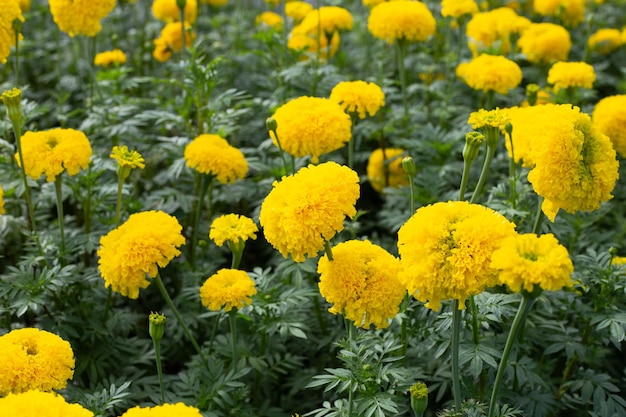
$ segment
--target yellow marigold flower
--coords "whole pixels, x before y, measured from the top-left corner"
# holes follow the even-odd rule
[[[584,62],[558,62],[553,64],[549,71],[547,80],[549,84],[553,84],[555,92],[571,87],[579,87],[591,89],[596,77],[594,67]]]
[[[122,146],[114,146],[110,155],[110,158],[115,159],[120,167],[128,167],[132,169],[138,168],[141,169],[145,168],[144,159],[139,152],[134,150],[130,151],[126,145]]]
[[[155,18],[166,23],[179,22],[180,20],[180,9],[178,8],[176,0],[154,0],[152,6],[152,13]],[[184,11],[184,20],[192,24],[196,21],[198,12],[197,0],[186,0]]]
[[[585,6],[586,0],[534,0],[533,3],[534,11],[540,15],[556,17],[560,18],[565,25],[572,26],[576,26],[584,20]]]
[[[94,65],[99,66],[107,67],[113,65],[117,66],[126,63],[127,58],[125,53],[119,49],[114,49],[114,50],[102,52],[97,54],[94,59]]]
[[[313,6],[311,4],[304,1],[293,1],[285,3],[285,12],[286,16],[290,17],[297,23],[301,22],[307,14],[313,10]]]
[[[63,397],[55,393],[32,390],[27,392],[16,394],[10,394],[3,398],[0,398],[0,409],[3,416],[35,417],[52,416],[75,417],[92,417],[95,415],[89,410],[84,408],[79,404],[73,404],[67,403]]]
[[[388,327],[389,321],[398,313],[400,304],[407,290],[397,278],[400,268],[399,260],[382,248],[367,241],[350,240],[339,244],[332,248],[333,259],[329,260],[327,254],[320,258],[318,265],[318,272],[320,276],[319,287],[321,295],[332,305],[328,310],[333,314],[342,314],[348,319],[354,322],[355,326],[367,329],[373,324],[379,329]]]
[[[497,284],[497,273],[490,266],[492,254],[499,247],[501,240],[514,234],[515,225],[493,210],[483,206],[462,201],[456,202],[442,202],[419,208],[416,212],[398,231],[398,247],[403,267],[400,278],[410,293],[421,302],[426,302],[426,307],[438,311],[443,300],[455,299],[459,301],[459,309],[465,309],[465,299]]]
[[[160,62],[165,62],[171,58],[173,52],[177,52],[182,50],[182,37],[181,22],[173,22],[167,24],[161,31],[159,38],[155,39],[154,42],[155,48],[153,52],[153,57]],[[196,36],[188,22],[185,22],[185,44],[187,47],[191,45]]]
[[[56,128],[47,131],[35,132],[28,131],[21,138],[25,174],[36,180],[44,173],[48,182],[54,181],[64,170],[71,176],[78,174],[80,169],[86,169],[92,155],[92,149],[88,139],[82,131],[71,129]],[[20,162],[19,153],[15,157],[19,165]]]
[[[221,184],[233,183],[238,179],[243,179],[246,175],[248,171],[248,165],[244,155],[240,150],[232,146],[224,139],[217,135],[211,134],[202,134],[187,145],[184,151],[184,156],[187,166],[203,174],[207,174],[214,175]]]
[[[317,33],[319,26],[324,34],[331,34],[335,32],[346,30],[351,30],[353,26],[353,18],[350,12],[344,8],[336,6],[324,6],[317,9],[310,11],[303,19],[299,26],[307,33]]]
[[[622,157],[626,157],[626,95],[614,95],[602,99],[596,104],[592,114],[592,119],[598,130],[609,137],[615,149]]]
[[[419,1],[401,0],[397,1],[380,3],[372,9],[367,22],[367,28],[373,36],[391,43],[397,40],[404,40],[412,42],[417,41],[423,41],[435,33],[436,27],[436,22],[433,15],[425,4]]]
[[[566,60],[572,47],[572,43],[569,31],[562,26],[551,23],[545,22],[543,23],[533,23],[523,32],[517,43],[518,47],[529,62],[540,64]]]
[[[349,168],[333,162],[327,162],[316,166],[310,165],[301,169],[293,175],[284,177],[280,182],[274,182],[272,190],[261,205],[260,220],[266,240],[285,257],[289,255],[297,262],[304,262],[305,256],[314,257],[335,234],[343,230],[345,216],[352,218],[356,213],[355,204],[360,192],[358,174]]]
[[[228,4],[228,0],[200,0],[200,3],[203,4],[207,4],[211,6],[212,7],[222,7]]]
[[[441,5],[441,16],[446,17],[458,18],[465,15],[473,15],[479,12],[478,6],[474,0],[442,0]]]
[[[572,285],[571,275],[574,269],[567,249],[560,244],[553,234],[546,234],[539,236],[532,234],[523,234],[509,237],[503,240],[500,247],[492,255],[491,267],[499,272],[499,282],[506,285],[514,292],[526,291],[531,294],[536,286],[548,291],[556,291],[565,286],[568,287]]]
[[[380,87],[374,83],[362,81],[354,81],[350,82],[339,82],[331,91],[329,99],[338,103],[349,113],[358,113],[360,118],[364,119],[367,114],[374,116],[385,103],[385,97],[384,93]]]
[[[468,119],[468,124],[470,124],[473,129],[479,129],[485,127],[492,127],[500,129],[504,129],[505,125],[510,122],[510,117],[507,110],[496,108],[497,109],[491,110],[482,109],[471,113]]]
[[[320,58],[326,59],[335,55],[340,45],[340,37],[339,32],[334,32],[330,38],[330,39],[324,34],[318,38],[317,33],[311,33],[299,24],[292,29],[289,37],[287,45],[289,49],[297,51],[303,51],[310,55],[315,55],[319,49],[320,53]],[[301,59],[309,59],[306,55]]]
[[[58,26],[60,30],[66,33],[71,37],[79,35],[84,35],[90,37],[95,36],[102,28],[100,20],[104,18],[115,8],[116,0],[49,0],[50,10],[54,21]]]
[[[125,223],[101,237],[98,252],[100,273],[105,281],[105,287],[109,287],[123,295],[133,299],[137,299],[140,288],[147,288],[151,282],[146,277],[154,278],[158,272],[158,267],[164,268],[172,259],[180,254],[178,247],[185,243],[185,239],[181,233],[182,229],[176,218],[160,211],[149,211],[132,214]]]
[[[5,207],[4,196],[4,192],[1,186],[0,188],[0,214],[4,215],[5,213],[6,215]]]
[[[617,256],[613,258],[611,263],[614,265],[625,265],[626,263],[626,257],[621,257]]]
[[[18,2],[11,0],[4,3],[0,9],[0,62],[6,63],[8,57],[11,49],[15,44],[16,37],[13,23],[16,19],[22,22],[24,21]]]
[[[527,18],[520,16],[513,10],[507,7],[502,7],[486,12],[481,12],[474,14],[468,23],[466,29],[466,35],[468,38],[468,44],[475,57],[482,52],[486,52],[500,54],[505,54],[509,52],[511,47],[511,35],[518,34],[532,23]]]
[[[211,224],[209,236],[211,240],[213,240],[217,246],[221,247],[227,241],[235,243],[241,241],[245,242],[249,239],[256,239],[256,232],[258,232],[258,228],[252,219],[248,217],[235,214],[227,214],[216,218]]]
[[[74,373],[74,354],[69,343],[55,334],[35,328],[23,328],[14,330],[0,337],[0,387],[0,395],[5,395],[9,393],[19,393],[31,390],[46,391],[66,388],[67,380],[72,378]]]
[[[250,297],[256,294],[255,282],[251,279],[247,272],[236,269],[221,269],[206,280],[200,289],[200,295],[202,304],[210,310],[217,311],[223,309],[226,313],[234,308],[239,309],[246,305],[250,305],[252,301]]]
[[[174,404],[164,404],[152,407],[141,407],[137,406],[129,409],[119,417],[170,417],[174,416],[179,417],[202,417],[202,415],[196,407],[189,406],[181,402]]]
[[[366,170],[368,180],[374,189],[380,193],[387,187],[392,187],[396,188],[401,186],[408,185],[408,178],[402,167],[402,160],[406,153],[406,150],[395,148],[378,148],[370,154]]]
[[[317,163],[320,155],[332,152],[342,147],[352,138],[352,125],[350,117],[346,114],[341,106],[335,102],[325,98],[303,96],[292,100],[279,107],[272,116],[278,124],[277,133],[281,148],[288,153],[297,157],[312,155],[312,163]],[[274,145],[279,145],[272,131],[271,135]]]
[[[522,72],[518,64],[503,56],[498,56],[482,54],[466,63],[462,63],[457,66],[456,75],[465,81],[472,89],[486,91],[494,91],[501,94],[506,94],[521,83],[522,77]]]
[[[625,41],[622,37],[622,33],[619,29],[609,28],[601,28],[589,37],[588,41],[588,45],[591,50],[594,50],[601,54],[606,55],[616,50],[622,46]]]
[[[264,26],[278,30],[282,30],[283,26],[283,20],[282,16],[274,12],[270,11],[265,11],[257,16],[254,23],[258,26],[264,25]]]

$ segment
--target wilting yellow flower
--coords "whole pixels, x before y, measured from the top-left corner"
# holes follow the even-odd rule
[[[553,64],[548,73],[547,83],[554,85],[554,92],[571,87],[575,87],[591,89],[596,76],[593,66],[590,65],[584,62],[558,62]]]
[[[24,21],[20,7],[17,1],[6,1],[0,8],[0,62],[5,63],[12,47],[15,46],[16,36],[13,24],[14,20]],[[21,33],[20,35],[19,34],[21,40]]]
[[[588,45],[591,50],[594,50],[601,54],[606,55],[618,49],[624,44],[625,40],[622,36],[622,32],[618,29],[610,28],[601,28],[589,37],[588,41]]]
[[[154,0],[152,6],[152,14],[157,19],[167,23],[178,22],[180,21],[180,9],[178,8],[176,0]],[[198,12],[197,0],[186,0],[184,11],[184,20],[192,24],[196,21]]]
[[[36,180],[44,173],[48,182],[54,181],[64,170],[71,176],[78,174],[80,169],[86,169],[92,155],[92,149],[88,139],[82,131],[71,129],[56,128],[47,131],[35,132],[28,131],[21,137],[21,144],[25,171],[27,175]],[[20,162],[19,153],[15,157],[19,165]]]
[[[107,67],[113,65],[117,66],[126,63],[127,58],[125,53],[119,49],[114,49],[114,50],[102,52],[97,54],[94,59],[94,65],[99,66]]]
[[[263,25],[277,30],[281,30],[283,26],[283,20],[282,16],[274,12],[270,11],[265,11],[257,16],[255,20],[255,25],[259,26]]]
[[[320,51],[320,58],[326,59],[335,55],[340,45],[340,37],[339,32],[334,32],[330,38],[330,40],[323,32],[319,38],[317,32],[313,33],[310,32],[300,25],[296,25],[292,30],[289,36],[287,47],[292,50],[305,52],[309,55],[313,55]],[[305,55],[301,58],[305,60],[309,57]]]
[[[276,132],[282,149],[288,153],[297,157],[311,155],[313,163],[317,163],[320,155],[329,153],[342,147],[351,139],[352,134],[351,130],[352,126],[350,118],[339,104],[326,98],[310,97],[304,96],[291,100],[277,109],[273,116],[278,125]],[[271,131],[271,136],[274,144],[279,146],[275,136]]]
[[[313,10],[313,6],[309,3],[305,1],[292,1],[285,3],[285,12],[286,16],[290,17],[297,23],[301,22],[307,14]]]
[[[258,232],[258,228],[251,218],[235,214],[227,214],[216,218],[211,224],[209,238],[214,241],[216,245],[221,247],[226,241],[236,243],[240,241],[244,242],[249,239],[256,239],[256,232]]]
[[[303,19],[299,26],[307,33],[317,33],[318,27],[321,28],[321,32],[328,35],[340,31],[351,30],[353,25],[353,18],[350,12],[344,8],[336,6],[324,6],[317,9],[310,11]]]
[[[370,154],[366,170],[368,180],[374,189],[378,192],[383,192],[385,187],[392,187],[396,188],[401,186],[408,185],[409,181],[407,176],[402,167],[402,159],[406,152],[405,150],[396,148],[378,148]]]
[[[95,36],[102,28],[100,21],[108,15],[114,8],[116,4],[116,0],[49,0],[50,10],[54,21],[58,26],[60,30],[66,33],[71,37],[79,35],[84,35],[90,37]]]
[[[353,81],[349,82],[339,82],[331,91],[329,99],[338,103],[349,113],[358,113],[360,118],[364,119],[367,114],[374,116],[385,103],[385,97],[384,93],[380,87],[374,83],[362,81]]]
[[[272,190],[261,205],[260,220],[266,240],[285,257],[290,256],[297,262],[304,262],[305,256],[314,257],[325,247],[325,241],[329,241],[344,228],[344,220],[346,216],[352,218],[356,213],[355,204],[360,192],[358,174],[349,168],[333,162],[328,162],[318,165],[310,165],[301,169],[294,175],[283,177],[280,182],[274,182]]]
[[[574,269],[567,249],[560,244],[553,234],[546,234],[539,236],[535,234],[523,234],[509,237],[503,240],[500,247],[492,255],[491,267],[499,272],[499,282],[508,286],[512,291],[517,292],[525,291],[531,294],[537,285],[543,290],[556,291],[564,287],[571,286],[572,282],[571,275]]]
[[[101,237],[98,252],[100,273],[105,281],[105,287],[109,287],[123,295],[133,299],[138,297],[139,289],[148,287],[151,283],[146,276],[154,278],[158,272],[158,267],[164,268],[172,259],[180,254],[178,247],[185,243],[185,239],[181,233],[182,229],[176,218],[162,211],[149,211],[132,214],[125,223]]]
[[[472,88],[476,90],[489,91],[494,91],[501,94],[506,94],[521,83],[522,77],[522,72],[518,64],[503,56],[498,56],[482,54],[466,63],[462,63],[457,66],[456,75],[462,79]]]
[[[214,175],[221,184],[233,183],[238,179],[243,179],[246,175],[248,171],[248,165],[244,155],[239,149],[232,146],[224,139],[217,135],[211,134],[202,134],[187,145],[184,152],[184,156],[187,166],[203,174]]]
[[[200,289],[200,295],[202,304],[210,310],[217,311],[223,309],[226,313],[234,308],[239,309],[252,303],[251,297],[257,293],[255,286],[255,282],[251,279],[247,272],[236,269],[221,269],[206,280]]]
[[[481,292],[486,288],[497,284],[497,272],[490,267],[492,254],[499,247],[501,240],[514,234],[515,225],[493,210],[483,206],[462,201],[456,202],[442,202],[419,208],[416,212],[398,231],[398,247],[403,269],[399,277],[410,293],[421,302],[426,302],[426,307],[438,311],[443,300],[455,299],[459,301],[459,309],[465,309],[465,299]]]
[[[533,23],[527,29],[523,31],[521,36],[517,43],[519,48],[529,62],[540,64],[566,60],[572,47],[572,43],[569,31],[562,26],[551,23],[545,22],[543,23]]]
[[[441,5],[441,16],[446,17],[458,18],[464,15],[473,15],[479,12],[478,6],[474,0],[442,0]]]
[[[31,390],[46,391],[66,388],[67,380],[72,378],[74,373],[74,354],[69,343],[55,334],[35,328],[22,328],[11,331],[0,338],[0,395],[5,395],[9,393],[19,393]]]
[[[52,416],[75,417],[92,417],[95,415],[89,410],[84,408],[79,404],[73,404],[67,403],[63,397],[55,393],[50,392],[36,391],[35,390],[17,394],[10,394],[3,398],[0,398],[0,410],[3,416],[35,417]]]
[[[466,33],[468,40],[468,45],[474,56],[484,52],[501,54],[505,54],[509,52],[511,48],[511,36],[519,33],[529,26],[531,22],[527,18],[520,16],[513,10],[507,7],[501,7],[493,10],[474,14],[468,23],[466,29]]]
[[[419,1],[399,0],[400,1],[385,2],[378,4],[372,9],[367,22],[367,28],[373,36],[391,43],[397,40],[404,40],[412,42],[417,41],[423,41],[435,33],[436,27],[436,22],[433,15],[425,4]]]
[[[203,4],[207,4],[211,6],[212,7],[221,7],[225,6],[228,2],[228,0],[200,0],[200,3]]]
[[[6,215],[5,207],[4,196],[4,192],[1,186],[0,188],[0,214],[4,215],[5,213]]]
[[[481,109],[475,112],[470,113],[468,120],[468,124],[470,124],[473,129],[479,129],[485,127],[495,127],[493,128],[503,129],[510,120],[510,117],[507,110],[497,108],[493,110],[489,110]]]
[[[535,12],[541,15],[546,16],[559,17],[567,26],[576,26],[584,20],[585,6],[586,0],[534,0],[533,5]]]
[[[128,410],[119,417],[170,417],[174,416],[179,417],[202,417],[202,415],[196,407],[189,406],[181,402],[174,404],[164,404],[152,407],[142,407],[136,406]]]
[[[608,136],[612,143],[615,149],[622,157],[626,157],[626,95],[614,95],[602,99],[596,104],[592,114],[592,119],[598,130]]]
[[[159,38],[155,39],[154,42],[155,48],[153,52],[153,56],[157,61],[162,62],[169,60],[174,52],[182,51],[182,37],[181,22],[173,22],[167,24],[161,31]],[[185,44],[187,47],[191,45],[196,36],[188,22],[185,22]]]
[[[144,159],[139,152],[134,150],[130,151],[126,145],[122,146],[114,146],[110,155],[110,158],[115,159],[120,167],[128,167],[132,169],[138,168],[141,169],[145,168]]]
[[[406,289],[397,277],[400,270],[400,264],[399,260],[382,248],[367,241],[350,240],[339,244],[332,248],[333,259],[330,261],[327,254],[320,258],[318,265],[318,272],[320,276],[319,287],[321,295],[332,305],[329,310],[332,314],[342,314],[348,319],[354,322],[355,326],[367,329],[373,324],[380,329],[388,327],[389,321],[398,313],[400,304],[406,293]]]

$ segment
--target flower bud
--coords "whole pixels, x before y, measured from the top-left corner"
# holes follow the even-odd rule
[[[166,317],[165,315],[153,312],[149,316],[149,333],[154,343],[159,343],[162,338],[164,334],[164,329],[165,325]]]
[[[536,84],[532,83],[526,86],[526,97],[528,102],[530,106],[534,106],[536,104],[539,91],[540,91],[540,86]]]
[[[428,389],[425,383],[421,382],[417,382],[410,387],[410,393],[411,407],[416,416],[417,417],[421,417],[426,409],[428,404]]]
[[[403,158],[401,163],[404,171],[409,178],[413,178],[415,176],[416,172],[416,166],[413,158],[409,156]]]
[[[271,117],[266,119],[266,127],[268,130],[269,131],[274,131],[276,130],[278,126],[276,120],[273,118]]]
[[[478,156],[480,149],[482,145],[485,141],[484,135],[477,131],[473,131],[466,134],[466,142],[462,152],[464,160],[470,162],[474,161]]]
[[[0,98],[6,107],[8,117],[14,125],[20,123],[23,115],[22,111],[21,98],[21,90],[17,88],[14,88],[10,90],[5,90],[0,97]]]

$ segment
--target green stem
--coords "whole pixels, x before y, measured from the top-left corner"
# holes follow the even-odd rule
[[[512,132],[507,134],[509,142],[511,152],[511,156],[509,162],[509,170],[510,192],[510,197],[512,208],[516,210],[517,200],[517,192],[516,188],[517,180],[517,164],[515,161],[514,146],[512,138]]]
[[[198,199],[196,205],[196,211],[194,219],[194,224],[192,232],[192,239],[190,245],[190,262],[193,268],[195,266],[195,255],[198,237],[198,231],[202,215],[202,211],[206,195],[209,188],[212,183],[213,176],[206,174],[201,174],[201,181]]]
[[[539,234],[541,228],[541,224],[544,216],[543,215],[542,209],[543,197],[539,196],[538,195],[538,200],[536,214],[534,223],[532,231],[532,233],[537,234]]]
[[[214,339],[219,329],[220,323],[222,316],[222,311],[224,310],[220,310],[217,315],[216,318],[216,322],[213,329],[212,330],[208,345],[208,348],[207,355],[211,354],[212,347]]]
[[[290,174],[288,165],[284,155],[284,151],[283,149],[276,129],[273,129],[272,131],[276,140],[277,145],[279,149],[279,153],[285,170],[286,175]],[[295,173],[295,164],[292,158],[292,174]]]
[[[353,323],[344,316],[344,323],[346,328],[348,344],[349,350],[352,350],[352,343],[354,339],[354,332],[355,328]],[[348,417],[352,417],[353,402],[353,398],[354,390],[350,387],[348,395],[348,406],[347,413]]]
[[[231,265],[231,269],[238,269],[240,264],[245,246],[245,241],[239,237],[239,241],[236,243],[229,242],[229,247],[233,255]]]
[[[461,390],[461,378],[459,364],[460,326],[461,328],[461,310],[459,310],[459,300],[454,299],[452,306],[452,324],[451,347],[451,351],[452,385],[454,402],[456,411],[460,412],[462,403]]]
[[[465,199],[465,194],[469,180],[470,172],[470,170],[473,160],[464,159],[464,165],[459,193],[459,201],[464,201]]]
[[[163,380],[163,376],[161,359],[160,348],[160,341],[154,340],[153,338],[153,342],[155,353],[155,357],[158,377],[159,381],[160,389],[161,400],[161,404],[165,404],[165,394]]]
[[[472,318],[471,324],[472,326],[472,340],[475,345],[478,345],[479,341],[479,337],[478,314],[478,308],[473,295],[469,299]]]
[[[352,131],[351,137],[348,143],[348,167],[353,169],[354,161],[355,140],[354,136],[355,126],[357,121],[357,117],[356,112],[351,112],[350,116],[352,121],[351,127],[351,131]]]
[[[117,193],[116,212],[115,223],[116,227],[120,225],[121,219],[121,212],[122,200],[123,188],[124,180],[122,176],[118,174],[118,188]]]
[[[478,198],[481,194],[489,174],[490,167],[496,150],[496,146],[488,146],[487,151],[484,162],[479,179],[478,183],[472,196],[469,203],[475,203]]]
[[[232,361],[231,365],[232,365],[233,372],[237,372],[237,327],[236,322],[237,314],[237,310],[238,309],[234,308],[230,310],[228,315],[229,319],[229,324],[231,332],[232,352]]]
[[[409,117],[408,95],[407,86],[407,82],[406,71],[404,65],[406,47],[404,41],[400,38],[396,43],[397,67],[400,80],[401,91],[403,100],[404,120],[405,127],[408,127]]]
[[[327,240],[325,240],[325,252],[327,256],[329,261],[333,261],[334,260],[331,246],[329,241]]]
[[[61,241],[61,259],[65,252],[65,247],[64,220],[63,204],[62,187],[62,177],[60,174],[56,176],[55,181],[56,202],[57,208],[57,214],[59,226]]]

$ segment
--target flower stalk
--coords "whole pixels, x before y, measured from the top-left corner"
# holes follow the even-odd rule
[[[61,247],[60,246],[61,257],[65,254],[66,246],[65,242],[64,223],[63,199],[62,190],[62,179],[61,175],[57,175],[55,179],[55,189],[57,210],[57,214],[59,226]]]
[[[200,183],[201,181],[194,219],[194,224],[192,232],[192,237],[190,245],[190,262],[193,268],[195,265],[195,255],[198,238],[198,231],[199,227],[206,195],[209,194],[209,198],[208,209],[209,213],[208,217],[210,217],[212,208],[212,199],[211,199],[213,179],[214,175],[200,174],[201,178]]]
[[[161,404],[165,403],[165,395],[164,388],[162,367],[160,351],[160,343],[164,333],[166,316],[158,313],[151,313],[149,316],[149,333],[153,342],[155,353],[155,357],[158,377],[160,386]]]
[[[459,363],[460,330],[461,326],[461,316],[462,312],[459,308],[459,299],[454,299],[452,305],[452,323],[451,346],[451,361],[452,381],[453,397],[456,411],[460,412],[462,403],[461,384],[461,379]]]

